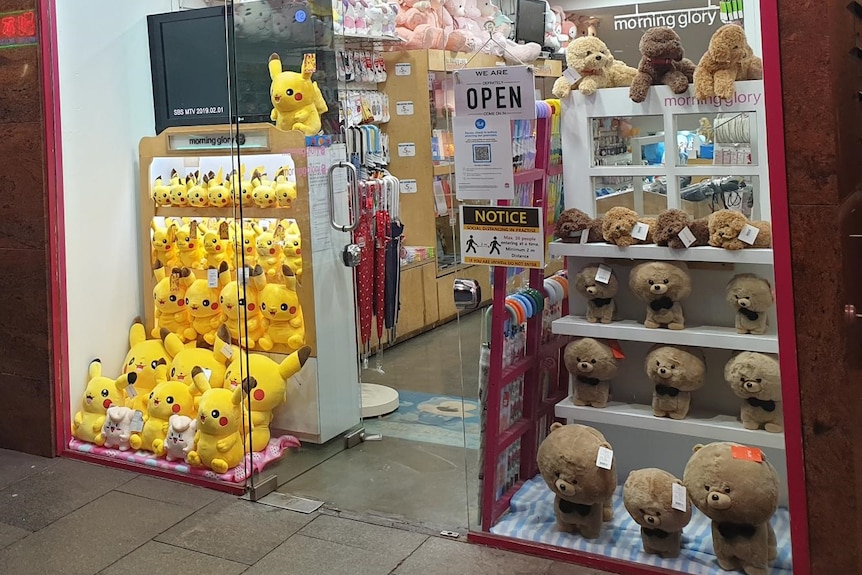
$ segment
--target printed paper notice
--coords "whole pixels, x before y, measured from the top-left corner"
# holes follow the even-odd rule
[[[510,121],[507,117],[459,117],[455,116],[453,124],[455,151],[455,167],[457,200],[484,200],[491,199],[510,200],[514,198],[513,160],[511,126]]]
[[[461,205],[460,242],[463,263],[497,266],[506,266],[530,268],[544,268],[544,244],[543,223],[540,208]]]

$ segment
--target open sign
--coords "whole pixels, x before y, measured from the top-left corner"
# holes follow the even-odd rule
[[[508,66],[491,68],[463,69],[455,71],[455,113],[456,117],[483,116],[504,116],[511,120],[520,119],[536,119],[535,102],[535,83],[532,68],[525,66]]]

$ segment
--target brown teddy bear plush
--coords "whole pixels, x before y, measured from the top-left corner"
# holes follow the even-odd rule
[[[739,334],[765,334],[767,327],[767,312],[774,303],[773,292],[770,283],[765,279],[749,273],[742,273],[732,278],[726,289],[726,301],[736,311],[735,318],[735,326]]]
[[[684,316],[681,301],[689,296],[691,292],[691,280],[687,271],[687,267],[684,263],[658,262],[645,262],[634,267],[630,275],[629,287],[636,297],[647,303],[647,310],[644,326],[648,328],[666,327],[673,330],[679,330],[684,329]]]
[[[642,243],[655,243],[654,234],[657,221],[653,218],[640,218],[634,210],[620,206],[615,206],[608,210],[603,217],[602,228],[602,234],[605,241],[609,243],[624,247]],[[645,240],[639,240],[632,237],[632,230],[639,221],[649,226]]]
[[[692,392],[702,387],[705,381],[706,366],[702,355],[694,349],[663,345],[652,347],[645,360],[645,370],[654,387],[652,404],[654,415],[658,417],[668,416],[673,419],[684,419],[689,412]]]
[[[693,79],[695,64],[690,60],[684,57],[684,52],[679,35],[672,28],[662,27],[655,27],[647,30],[640,40],[639,47],[642,56],[638,69],[638,73],[632,82],[630,90],[630,97],[632,101],[639,103],[645,101],[650,85],[668,85],[674,93],[681,94],[687,91],[689,84]]]
[[[644,551],[649,554],[654,554],[666,558],[674,558],[679,555],[683,529],[691,520],[692,513],[687,496],[684,500],[684,511],[673,507],[673,484],[682,485],[682,481],[664,470],[653,468],[631,471],[623,487],[623,501],[627,511],[640,527]]]
[[[575,39],[569,43],[566,49],[566,58],[567,66],[575,71],[582,78],[573,86],[565,76],[558,78],[555,82],[551,92],[558,98],[564,98],[568,96],[571,90],[576,86],[583,95],[591,95],[598,89],[616,87],[628,87],[637,73],[637,69],[627,66],[624,62],[616,60],[606,45],[598,38],[594,36],[583,36]]]
[[[659,214],[656,220],[654,236],[655,243],[660,246],[665,246],[675,249],[708,245],[709,238],[707,218],[693,220],[686,212],[676,209],[669,209]],[[678,236],[678,235],[687,226],[696,240],[690,246],[686,246]]]
[[[735,97],[735,81],[763,79],[763,65],[761,59],[754,55],[742,27],[734,24],[728,24],[717,29],[711,38],[707,52],[703,55],[694,73],[694,83],[695,97],[701,101],[715,96],[729,100]]]
[[[771,248],[772,238],[771,225],[764,221],[749,221],[742,213],[725,209],[710,214],[708,223],[710,236],[709,245],[730,250],[738,250],[748,248]],[[750,245],[738,238],[745,225],[751,225],[759,230],[753,244]]]
[[[743,426],[747,429],[754,430],[762,428],[769,432],[778,433],[783,431],[783,414],[779,363],[776,357],[761,353],[745,351],[734,355],[725,366],[725,379],[735,394],[744,400],[740,416]]]
[[[588,322],[593,323],[599,322],[604,323],[610,323],[613,319],[616,307],[614,298],[618,290],[618,281],[615,274],[611,273],[608,283],[597,282],[596,277],[599,270],[599,264],[589,264],[578,272],[575,278],[575,288],[578,293],[587,299],[587,309],[586,318]]]
[[[605,408],[609,399],[609,381],[616,375],[618,367],[612,348],[608,345],[598,340],[591,338],[583,338],[569,342],[564,351],[564,362],[567,369],[574,379],[572,402],[579,406],[590,406],[598,408]]]
[[[592,218],[582,211],[574,208],[562,212],[556,223],[555,232],[555,237],[565,242],[580,242],[580,233],[585,230],[589,230],[588,243],[603,242],[602,231],[602,219],[596,219]]]
[[[576,532],[588,539],[596,539],[600,534],[603,521],[610,521],[613,517],[612,497],[616,487],[617,477],[614,460],[608,470],[596,466],[599,448],[613,449],[602,434],[593,428],[584,425],[553,423],[549,434],[540,445],[537,454],[538,468],[544,480],[555,496],[554,508],[558,528],[565,532]]]
[[[742,570],[748,575],[767,575],[770,562],[777,557],[776,537],[769,521],[777,509],[779,493],[779,479],[775,470],[760,450],[731,443],[718,442],[696,447],[685,468],[683,481],[692,503],[712,521],[713,547],[720,567],[725,570]]]

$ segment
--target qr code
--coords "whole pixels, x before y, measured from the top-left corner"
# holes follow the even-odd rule
[[[488,144],[474,144],[473,147],[473,163],[491,163],[491,146]]]

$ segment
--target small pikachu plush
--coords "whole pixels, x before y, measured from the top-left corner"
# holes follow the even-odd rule
[[[304,58],[301,73],[283,70],[280,58],[276,52],[269,57],[268,67],[272,82],[270,92],[272,106],[271,119],[279,130],[297,130],[309,137],[318,134],[322,127],[320,115],[328,111],[328,107],[316,82],[311,79],[316,69],[315,54],[306,54]]]
[[[89,378],[82,401],[82,409],[75,414],[72,426],[72,435],[82,441],[103,445],[105,441],[102,429],[106,419],[107,410],[114,406],[123,406],[125,402],[124,391],[128,385],[135,383],[138,375],[134,372],[122,375],[117,380],[102,375],[102,367],[100,359],[95,359],[89,364],[88,374]]]
[[[207,467],[218,473],[222,474],[241,463],[245,453],[244,443],[242,434],[243,416],[242,407],[244,391],[250,379],[243,380],[243,384],[232,390],[221,388],[211,388],[202,369],[195,367],[192,371],[194,383],[202,394],[199,404],[198,413],[197,431],[195,435],[196,449],[188,452],[187,458],[188,464]]]

